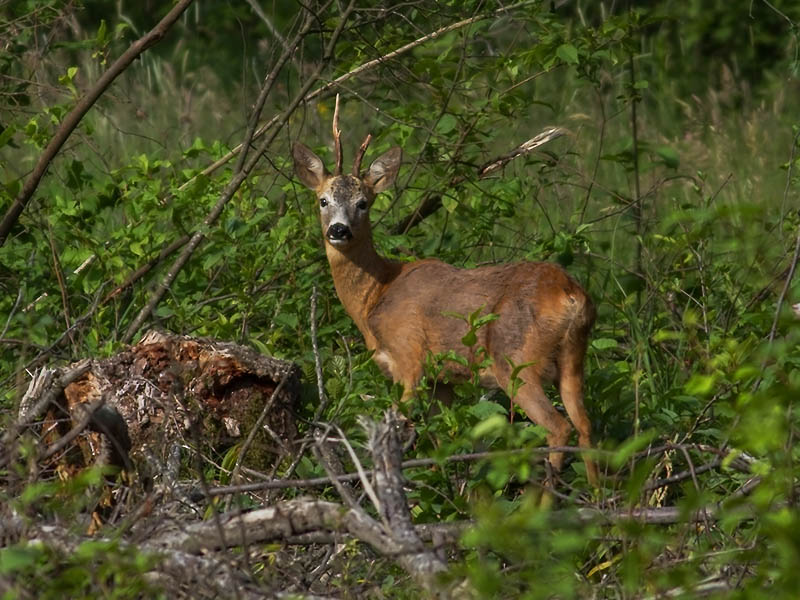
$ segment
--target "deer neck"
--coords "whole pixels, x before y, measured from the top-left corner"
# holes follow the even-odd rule
[[[370,236],[362,242],[341,251],[325,241],[326,251],[337,293],[346,310],[364,336],[368,346],[373,350],[375,341],[368,325],[368,316],[381,297],[386,287],[400,272],[400,265],[377,254]]]

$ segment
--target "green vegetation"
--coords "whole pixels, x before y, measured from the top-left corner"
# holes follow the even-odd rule
[[[159,44],[133,63],[103,95],[66,142],[0,249],[0,410],[8,427],[35,368],[116,353],[147,327],[126,333],[180,253],[161,254],[173,242],[201,231],[203,239],[144,323],[172,331],[233,341],[300,364],[307,382],[299,415],[308,433],[318,404],[309,304],[318,289],[318,343],[328,404],[320,420],[337,424],[350,440],[364,440],[359,417],[377,419],[400,396],[370,359],[359,333],[336,297],[325,260],[313,198],[292,176],[289,143],[300,138],[330,163],[333,93],[340,93],[345,167],[368,131],[375,136],[364,164],[393,145],[403,146],[405,159],[396,188],[377,199],[372,218],[379,251],[402,260],[433,256],[463,267],[522,259],[559,261],[583,284],[599,309],[587,362],[586,395],[605,472],[604,489],[590,490],[579,457],[566,464],[553,510],[541,510],[537,498],[545,467],[534,450],[445,465],[444,457],[465,452],[534,449],[544,443],[544,432],[519,414],[509,423],[509,402],[463,384],[449,408],[425,391],[405,410],[418,436],[405,458],[437,458],[441,467],[408,469],[408,498],[416,523],[476,520],[449,556],[449,565],[485,598],[795,598],[800,587],[798,400],[800,393],[800,281],[794,274],[800,245],[800,6],[790,0],[735,3],[688,1],[621,3],[479,2],[361,3],[345,17],[345,3],[314,3],[309,32],[299,35],[304,13],[296,3],[196,3]],[[59,124],[105,69],[168,11],[133,2],[16,1],[5,3],[0,29],[0,215],[8,210]],[[138,597],[159,586],[142,577],[154,560],[113,541],[122,523],[109,522],[102,540],[73,549],[6,536],[0,554],[0,589],[6,598],[53,597],[69,583],[72,597]],[[337,580],[326,591],[346,597],[419,597],[406,572],[350,543],[336,555]],[[203,171],[241,142],[261,84],[296,35],[299,47],[277,73],[259,123],[279,119],[253,146],[272,141],[216,221],[203,223],[237,171],[235,157],[211,172]],[[43,484],[25,457],[35,437],[25,432],[14,463],[3,467],[0,499],[28,519],[57,518],[82,525],[83,501],[43,507],[30,487]],[[479,180],[477,168],[533,137],[549,124],[571,133]],[[293,108],[294,99],[418,38],[471,17],[475,20],[396,55]],[[395,227],[422,203],[439,198],[440,208],[404,232]],[[255,576],[276,587],[275,548],[266,548]],[[318,478],[326,473],[309,452],[294,475]],[[665,523],[618,518],[651,508]],[[186,478],[197,478],[197,461],[185,457]],[[223,481],[222,469],[208,462],[205,475]],[[98,484],[87,480],[72,492],[81,497]],[[128,284],[131,275],[148,263],[154,267]],[[250,4],[262,5],[267,21],[254,13]]]

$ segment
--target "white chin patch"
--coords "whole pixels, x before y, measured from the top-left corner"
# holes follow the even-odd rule
[[[338,248],[341,247],[348,245],[350,241],[350,239],[346,239],[338,238],[335,239],[327,238],[328,243],[333,246]]]

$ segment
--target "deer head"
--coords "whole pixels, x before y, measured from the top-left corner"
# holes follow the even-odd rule
[[[364,174],[359,173],[363,151],[359,153],[354,164],[352,174],[330,173],[320,158],[304,144],[295,141],[292,149],[295,171],[302,183],[314,191],[319,201],[320,217],[324,238],[331,245],[341,250],[362,240],[371,239],[371,231],[369,221],[369,210],[377,194],[391,186],[395,180],[401,163],[402,153],[400,147],[393,147],[375,160]],[[366,149],[369,137],[362,146],[362,150]]]

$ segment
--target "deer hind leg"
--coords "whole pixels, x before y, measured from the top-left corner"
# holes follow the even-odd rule
[[[548,445],[554,447],[566,445],[572,430],[572,426],[567,419],[560,414],[546,395],[542,386],[539,376],[532,373],[532,369],[528,369],[522,378],[525,383],[519,387],[515,396],[512,400],[522,408],[531,421],[543,427],[548,431],[547,438]],[[564,460],[564,455],[560,452],[551,452],[548,457],[551,465],[556,471],[560,471]]]
[[[583,386],[583,358],[584,352],[580,349],[566,347],[561,353],[559,364],[559,389],[563,404],[571,421],[578,433],[579,446],[588,449],[592,449],[591,434],[591,424],[584,405]],[[598,487],[599,479],[597,465],[587,453],[583,455],[588,482],[594,487]]]

